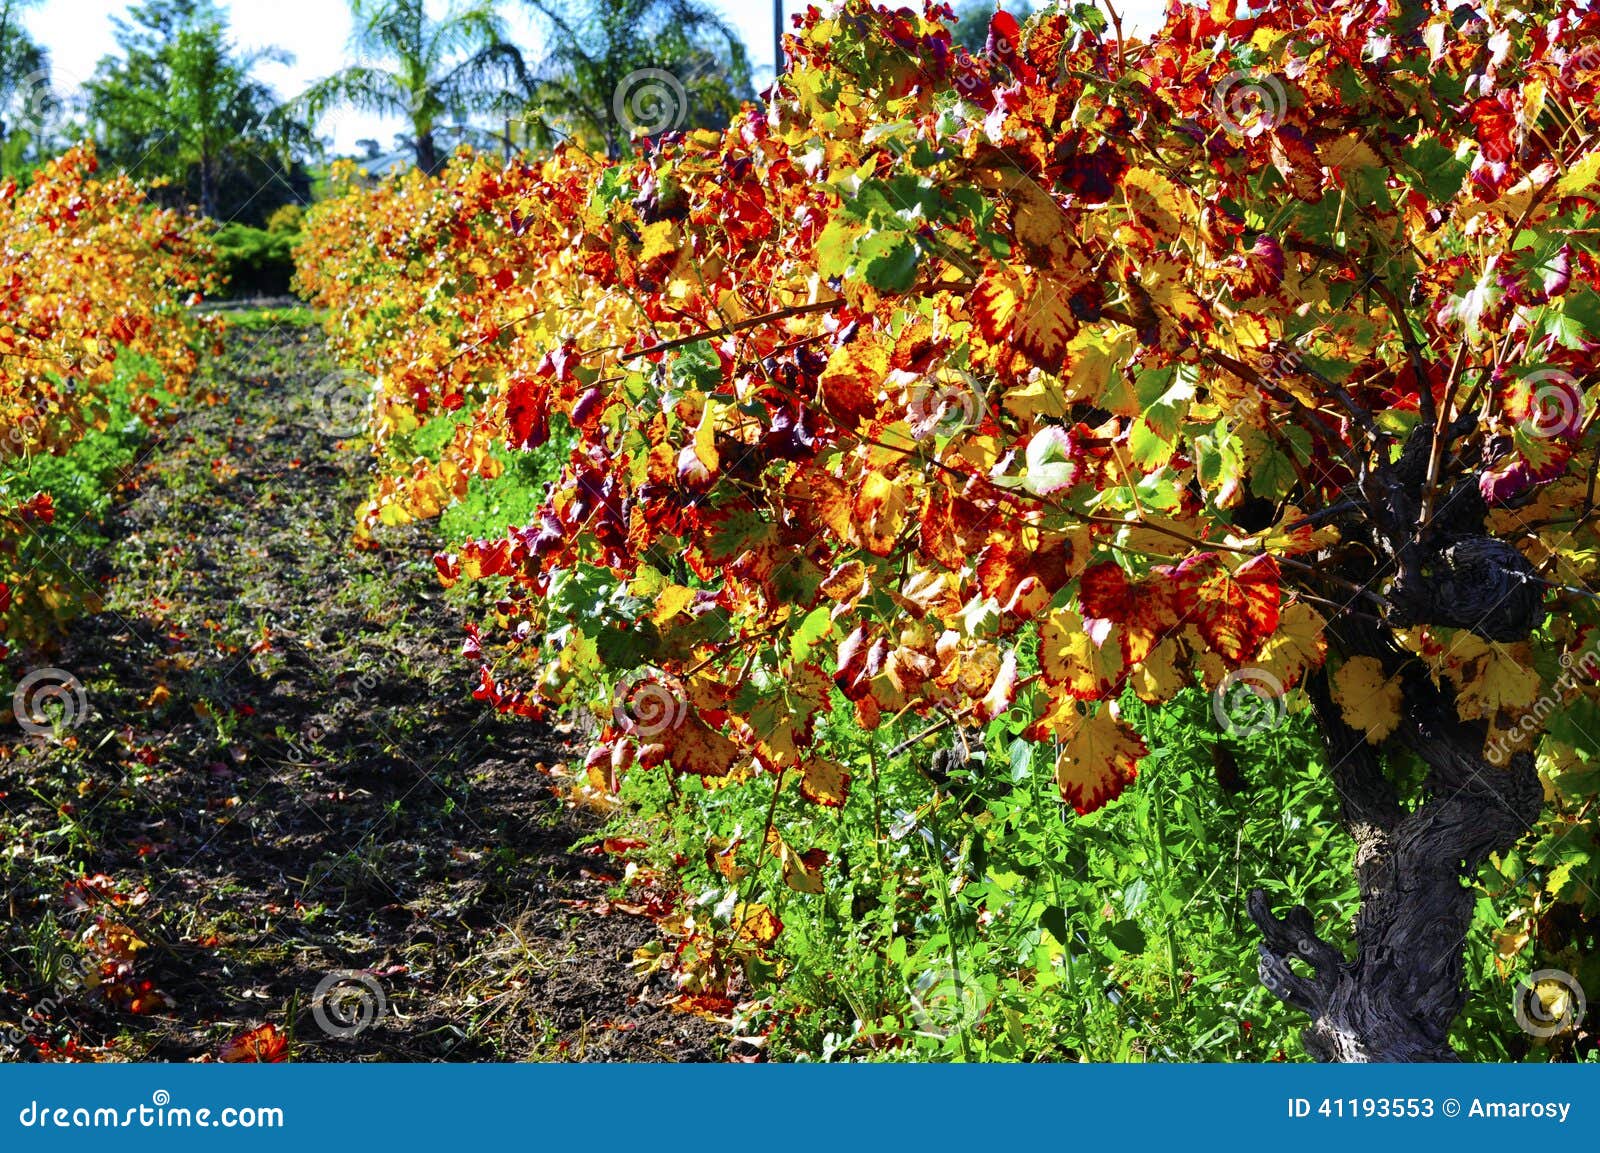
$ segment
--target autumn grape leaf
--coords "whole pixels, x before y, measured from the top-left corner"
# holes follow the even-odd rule
[[[1120,626],[1116,631],[1125,664],[1131,667],[1139,664],[1162,637],[1173,630],[1178,623],[1172,583],[1160,575],[1141,582],[1130,582],[1118,564],[1106,562],[1087,568],[1080,578],[1080,606],[1086,618],[1115,622]]]
[[[1179,238],[1183,230],[1185,220],[1195,218],[1193,198],[1160,173],[1148,169],[1132,168],[1123,177],[1123,188],[1129,209],[1155,246],[1161,246]]]
[[[1381,661],[1371,656],[1356,656],[1345,661],[1335,672],[1332,679],[1332,697],[1339,707],[1345,723],[1364,735],[1369,744],[1380,744],[1399,726],[1401,713],[1402,691],[1399,681],[1386,675]]]
[[[1035,279],[1025,304],[1018,312],[1013,322],[1012,341],[1016,348],[1041,367],[1057,373],[1065,361],[1068,345],[1079,326],[1071,308],[1072,285],[1055,278],[1042,276]]]
[[[1305,672],[1322,664],[1327,650],[1326,623],[1318,612],[1303,601],[1295,600],[1282,608],[1276,630],[1264,643],[1254,659],[1257,665],[1273,675],[1284,688],[1290,688],[1299,683]]]
[[[1113,703],[1100,705],[1092,716],[1083,717],[1062,736],[1062,746],[1056,762],[1056,777],[1062,798],[1081,814],[1091,812],[1117,797],[1136,777],[1139,762],[1149,751],[1138,733],[1116,716]]]
[[[740,750],[729,738],[706,725],[700,718],[691,714],[680,723],[659,734],[656,739],[666,747],[668,758],[677,774],[715,778],[727,776],[740,756]]]
[[[1111,621],[1094,622],[1092,634],[1080,614],[1069,609],[1056,609],[1044,620],[1039,633],[1039,663],[1047,683],[1066,688],[1071,695],[1081,700],[1101,699],[1111,694],[1124,677],[1125,669],[1121,646],[1107,641],[1114,640]]]
[[[536,448],[545,443],[549,435],[548,383],[540,378],[518,377],[508,384],[505,398],[507,442],[515,448],[524,449]]]
[[[993,345],[1001,344],[1009,335],[1023,299],[1025,288],[1022,279],[1008,269],[990,269],[980,280],[971,297],[971,306],[978,330],[986,341]]]
[[[774,912],[765,904],[740,902],[735,908],[733,922],[739,940],[761,946],[768,946],[774,943],[782,932],[783,924]]]
[[[904,527],[909,503],[907,493],[895,480],[876,470],[866,473],[862,480],[855,507],[855,523],[859,531],[862,544],[875,555],[886,556],[892,551]]]
[[[1182,642],[1177,635],[1165,637],[1150,650],[1137,667],[1131,671],[1128,679],[1129,685],[1141,700],[1149,704],[1158,704],[1171,700],[1190,680],[1187,669],[1180,663],[1184,655]]]
[[[218,1060],[225,1063],[280,1063],[286,1060],[288,1053],[288,1039],[276,1025],[268,1023],[235,1036],[226,1042],[218,1052]]]
[[[880,394],[888,371],[889,355],[884,345],[872,334],[867,333],[833,351],[819,379],[822,400],[829,414],[841,427],[852,431],[863,421],[868,420],[878,412]]]
[[[1500,645],[1483,643],[1469,633],[1456,639],[1457,648],[1476,641],[1482,647],[1470,658],[1457,664],[1451,673],[1458,687],[1457,710],[1463,720],[1492,719],[1500,713],[1527,708],[1537,699],[1541,684],[1540,676],[1517,652]]]
[[[782,879],[789,888],[797,892],[817,895],[825,891],[821,870],[827,865],[828,855],[824,850],[816,849],[803,853],[796,852],[775,829],[768,833],[767,852],[779,861]]]
[[[1218,554],[1208,552],[1178,566],[1183,580],[1189,584],[1193,619],[1202,636],[1230,663],[1237,664],[1251,657],[1277,626],[1281,593],[1280,575],[1276,561],[1269,555],[1255,556],[1232,571]]]
[[[851,776],[844,766],[834,761],[818,757],[807,761],[804,766],[800,786],[801,794],[808,800],[824,806],[837,808],[843,805],[848,796]]]

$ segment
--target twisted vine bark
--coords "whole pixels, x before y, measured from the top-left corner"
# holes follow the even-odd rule
[[[1312,1018],[1302,1035],[1307,1052],[1320,1061],[1453,1061],[1448,1032],[1464,1005],[1464,947],[1475,899],[1466,882],[1492,853],[1509,850],[1538,817],[1543,799],[1531,752],[1519,751],[1500,767],[1484,756],[1485,723],[1460,720],[1452,690],[1438,684],[1394,642],[1390,626],[1437,624],[1466,628],[1497,642],[1524,638],[1543,621],[1542,592],[1525,557],[1484,531],[1485,509],[1472,476],[1447,495],[1429,524],[1418,525],[1422,471],[1432,436],[1415,434],[1397,461],[1363,478],[1367,516],[1346,526],[1368,557],[1386,554],[1390,565],[1347,565],[1343,571],[1361,583],[1392,570],[1385,621],[1353,611],[1329,621],[1330,646],[1344,655],[1376,657],[1403,688],[1402,726],[1378,748],[1345,722],[1322,673],[1306,683],[1342,806],[1342,822],[1354,840],[1361,907],[1354,926],[1355,957],[1349,958],[1316,932],[1311,913],[1302,905],[1276,916],[1259,888],[1249,896],[1248,910],[1263,935],[1258,973],[1268,989]],[[1412,809],[1402,803],[1384,762],[1407,750],[1428,766],[1421,804]]]

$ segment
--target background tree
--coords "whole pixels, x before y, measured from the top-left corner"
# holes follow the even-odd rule
[[[293,158],[310,140],[305,126],[283,112],[273,91],[251,74],[261,63],[290,61],[289,55],[275,48],[241,51],[230,42],[226,17],[208,0],[155,0],[130,10],[128,20],[115,20],[121,56],[104,58],[85,88],[88,126],[105,159],[143,177],[162,176],[171,180],[177,195],[197,204],[206,216],[257,223],[279,205],[304,198],[308,183]]]
[[[371,113],[404,117],[410,129],[406,142],[420,169],[432,174],[444,160],[437,138],[447,118],[462,126],[476,113],[504,115],[519,107],[527,82],[521,52],[507,40],[505,25],[490,3],[454,7],[438,20],[430,17],[422,0],[350,0],[355,26],[350,49],[359,62],[315,84],[299,101],[314,119],[333,107],[347,106]]]
[[[38,0],[0,0],[0,171],[10,172],[16,168],[21,154],[46,126],[45,122],[60,106],[51,88],[48,57],[44,50],[30,38],[20,20],[23,10],[36,4]]]
[[[546,146],[565,136],[615,159],[625,152],[636,126],[653,133],[685,128],[723,128],[744,101],[754,98],[748,55],[739,35],[709,6],[693,0],[529,0],[545,27],[548,49],[535,70],[530,135],[533,143]]]

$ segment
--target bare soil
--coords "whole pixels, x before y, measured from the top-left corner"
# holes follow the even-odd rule
[[[653,934],[647,919],[595,913],[616,881],[592,847],[593,821],[560,805],[539,769],[575,756],[562,734],[498,716],[471,698],[472,671],[460,657],[461,623],[434,583],[427,531],[398,532],[377,552],[351,548],[352,511],[365,492],[365,452],[330,437],[318,385],[335,368],[314,329],[282,326],[265,331],[230,328],[227,349],[125,479],[103,555],[74,565],[75,577],[103,598],[103,609],[72,624],[56,652],[13,654],[12,671],[59,666],[83,682],[85,705],[72,725],[32,736],[11,723],[0,740],[0,1056],[12,1059],[190,1060],[215,1058],[233,1037],[270,1023],[288,1037],[290,1060],[717,1060],[723,1053],[713,1025],[664,1005],[670,989],[636,979],[626,962]],[[133,954],[135,977],[150,986],[146,1012],[64,979],[96,917],[127,925],[145,945]],[[313,1000],[321,983],[363,981],[374,1020],[351,1035],[322,1028]]]

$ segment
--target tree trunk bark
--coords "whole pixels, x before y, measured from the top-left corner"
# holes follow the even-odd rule
[[[418,167],[424,174],[431,175],[436,173],[440,164],[437,147],[431,132],[425,132],[418,135],[416,141],[417,163]]]
[[[1304,905],[1274,917],[1264,892],[1252,892],[1248,909],[1263,935],[1259,968],[1262,981],[1281,999],[1312,1017],[1302,1036],[1308,1053],[1321,1061],[1454,1061],[1448,1032],[1464,1004],[1464,948],[1475,900],[1467,883],[1492,853],[1508,850],[1533,826],[1544,801],[1531,750],[1523,749],[1498,766],[1484,756],[1487,722],[1461,720],[1449,681],[1436,682],[1415,656],[1400,649],[1393,630],[1422,624],[1464,629],[1490,641],[1509,642],[1527,638],[1544,621],[1543,585],[1527,558],[1485,530],[1488,512],[1471,469],[1438,495],[1430,515],[1420,494],[1431,485],[1434,424],[1426,418],[1412,432],[1397,459],[1363,468],[1353,488],[1367,507],[1339,525],[1349,547],[1324,559],[1350,585],[1367,589],[1388,578],[1382,620],[1357,609],[1333,615],[1326,630],[1331,651],[1377,659],[1402,692],[1399,727],[1377,747],[1348,725],[1331,695],[1325,669],[1306,682],[1342,806],[1342,822],[1354,840],[1361,908],[1354,924],[1354,958],[1318,936]],[[1420,805],[1403,805],[1385,768],[1385,757],[1408,752],[1427,767]],[[1447,431],[1451,440],[1471,425],[1468,415]],[[1441,467],[1453,464],[1447,452],[1439,454]]]
[[[1318,1061],[1455,1061],[1448,1030],[1464,1005],[1463,946],[1470,928],[1475,898],[1465,882],[1491,853],[1510,849],[1538,817],[1544,799],[1530,752],[1521,751],[1499,768],[1482,756],[1483,728],[1458,720],[1453,701],[1424,678],[1407,678],[1402,740],[1429,766],[1425,802],[1411,813],[1401,807],[1376,750],[1345,724],[1322,677],[1308,684],[1343,804],[1343,821],[1355,840],[1361,908],[1354,927],[1355,955],[1352,960],[1315,933],[1310,913],[1301,905],[1276,918],[1262,890],[1251,893],[1248,910],[1263,934],[1259,970],[1264,985],[1313,1019],[1302,1035],[1307,1052]],[[1293,970],[1295,960],[1310,968],[1307,976]]]
[[[200,206],[202,216],[215,220],[217,215],[216,181],[212,162],[209,157],[202,155],[199,166],[200,186]]]

